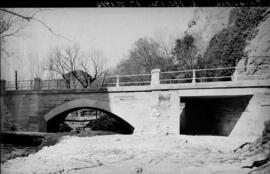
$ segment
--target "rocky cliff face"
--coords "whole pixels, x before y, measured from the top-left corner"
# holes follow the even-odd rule
[[[264,13],[264,18],[260,23],[256,30],[257,30],[257,33],[255,37],[251,40],[250,40],[248,45],[246,46],[245,51],[247,54],[247,58],[245,59],[241,59],[238,63],[238,70],[239,78],[242,79],[255,79],[253,78],[259,79],[270,78],[270,8]],[[254,77],[247,76],[249,75],[259,75],[257,76],[252,76]],[[240,68],[244,66],[247,66],[247,68]]]
[[[187,28],[186,33],[193,35],[195,39],[195,44],[198,49],[198,53],[202,55],[203,55],[212,37],[224,28],[228,26],[229,16],[230,12],[232,8],[199,8],[197,9],[196,9],[193,17],[189,23],[188,26],[188,30]]]
[[[245,52],[246,56],[238,61],[237,66],[237,71],[238,79],[242,80],[261,79],[270,78],[270,8],[262,15],[264,16],[256,28],[254,32],[254,36],[251,40],[247,40],[247,45],[243,51]],[[205,54],[206,50],[209,45],[211,39],[216,35],[225,29],[230,29],[234,26],[237,25],[235,15],[233,15],[233,8],[199,8],[195,10],[194,15],[192,19],[189,23],[186,32],[187,34],[191,34],[195,39],[195,44],[198,50],[198,54],[201,54],[206,60]],[[224,47],[220,47],[221,52],[227,51],[228,56],[235,55],[229,53]],[[229,36],[234,39],[239,39],[236,37]],[[238,42],[232,42],[232,44],[238,44]],[[226,40],[226,36],[222,39]],[[245,36],[246,35],[240,36],[238,38]],[[243,20],[250,20],[247,18]],[[213,55],[215,57],[219,55]]]

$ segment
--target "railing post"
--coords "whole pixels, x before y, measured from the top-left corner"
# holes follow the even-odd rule
[[[156,86],[160,84],[160,69],[155,69],[151,71],[151,86]]]
[[[34,90],[40,90],[41,88],[41,79],[39,78],[34,78]]]
[[[196,72],[194,68],[192,72],[193,73],[192,80],[192,84],[195,84],[196,82]]]
[[[116,87],[119,87],[120,86],[119,82],[120,84],[119,80],[120,76],[119,78],[119,74],[116,78]]]
[[[47,82],[48,86],[47,84],[48,88],[49,89],[50,89],[50,85],[51,81],[47,81],[48,83]]]
[[[0,80],[0,87],[1,91],[5,91],[6,89],[6,80]]]
[[[237,65],[235,68],[234,78],[233,76],[233,81],[237,81],[238,77]]]

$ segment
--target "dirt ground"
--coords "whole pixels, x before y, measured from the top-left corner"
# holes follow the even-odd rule
[[[10,133],[7,136],[0,140],[4,140],[4,138],[9,137],[7,138],[9,139],[4,142],[1,141],[0,145],[1,147],[1,164],[9,160],[14,158],[27,156],[31,154],[35,153],[41,149],[45,146],[52,146],[58,143],[61,139],[61,137],[69,135],[73,136],[82,137],[88,137],[105,135],[109,135],[116,134],[116,133],[108,131],[95,131],[89,130],[90,131],[71,132],[46,133],[45,136],[41,136],[40,138],[34,138],[33,133],[28,134],[28,136],[24,136],[25,132],[22,132],[21,135],[17,132],[17,136],[13,136],[15,135]],[[26,139],[24,138],[28,138],[28,142]],[[34,134],[36,134],[37,135],[36,131]],[[14,135],[12,136],[9,135]]]
[[[87,174],[91,173],[100,174],[134,174],[138,173],[157,174],[188,174],[233,173],[237,174],[256,173],[270,173],[270,166],[269,162],[263,166],[263,170],[257,171],[258,167],[248,168],[256,160],[264,159],[269,153],[269,148],[260,152],[246,153],[234,150],[244,143],[254,141],[254,138],[234,138],[211,136],[195,136],[173,135],[164,136],[156,135],[107,135],[105,136],[84,137],[68,136],[64,136],[55,146],[44,147],[39,151],[26,157],[19,157],[8,161],[1,166],[1,174],[9,174],[23,173],[27,174],[36,173],[46,174],[51,173],[74,173]]]

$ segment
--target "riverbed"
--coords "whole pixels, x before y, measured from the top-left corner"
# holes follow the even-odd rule
[[[67,135],[82,137],[88,137],[106,135],[110,135],[115,134],[114,132],[106,131],[96,131],[88,130],[90,131],[72,132],[54,133],[50,133],[44,136],[40,142],[34,142],[30,140],[29,139],[31,139],[29,134],[29,132],[27,137],[29,141],[22,141],[23,137],[23,132],[22,135],[17,135],[21,137],[15,137],[14,138],[14,133],[12,137],[11,136],[12,141],[8,143],[3,143],[3,142],[0,144],[1,148],[1,164],[11,159],[13,159],[19,157],[24,157],[37,152],[43,148],[44,147],[52,146],[56,144],[63,136],[69,136]],[[33,137],[32,140],[34,140],[38,139]],[[19,141],[13,140],[17,138],[18,140]],[[9,141],[4,141],[7,142]]]
[[[27,174],[36,173],[46,174],[51,173],[80,173],[114,174],[145,173],[150,174],[201,173],[229,173],[246,174],[257,169],[244,166],[250,166],[253,162],[259,158],[263,158],[268,153],[263,151],[259,154],[253,155],[249,153],[239,153],[234,150],[244,143],[254,141],[254,138],[235,138],[212,136],[194,136],[172,135],[165,136],[155,135],[107,135],[105,136],[82,137],[72,136],[63,136],[56,145],[48,147],[46,146],[39,151],[26,157],[19,157],[8,161],[2,165],[1,172],[9,174],[23,173]],[[266,163],[266,172],[270,172],[270,164]]]
[[[9,144],[1,144],[1,163],[3,163],[10,159],[12,159],[18,157],[29,156],[27,155],[32,154],[36,152],[41,149],[39,146],[32,146]]]

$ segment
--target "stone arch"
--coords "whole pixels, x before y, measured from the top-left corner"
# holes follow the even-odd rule
[[[91,108],[100,110],[114,115],[128,124],[134,129],[133,125],[131,125],[130,121],[120,115],[119,115],[115,113],[111,110],[109,101],[103,101],[87,99],[76,99],[78,100],[69,101],[62,104],[52,109],[46,114],[45,113],[44,118],[47,123],[54,118],[63,113],[78,109],[83,108]]]

